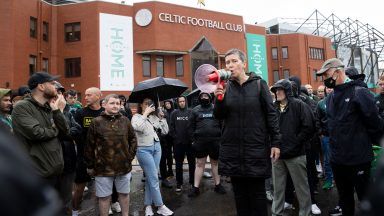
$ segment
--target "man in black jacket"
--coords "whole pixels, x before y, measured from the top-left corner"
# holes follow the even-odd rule
[[[280,80],[273,86],[271,90],[276,96],[275,106],[279,114],[279,123],[282,136],[282,144],[280,145],[281,153],[280,158],[272,164],[272,171],[275,194],[272,206],[272,215],[282,215],[284,210],[284,196],[286,184],[287,174],[291,175],[299,203],[300,208],[299,215],[304,216],[310,215],[311,211],[311,200],[309,199],[310,193],[307,175],[305,148],[306,141],[313,135],[314,125],[310,108],[302,101],[293,97],[291,83],[287,80]]]
[[[186,97],[182,96],[177,99],[178,107],[180,108],[174,111],[171,116],[170,133],[173,138],[174,146],[174,155],[176,163],[176,182],[177,180],[176,192],[181,192],[183,183],[183,162],[186,155],[187,157],[189,168],[189,183],[193,186],[194,182],[195,162],[195,158],[193,154],[191,140],[188,133],[189,131],[189,119],[191,115],[192,111],[187,107],[186,101]]]
[[[276,110],[273,105],[271,95],[267,83],[258,76],[253,73],[245,74],[246,60],[244,53],[237,49],[230,49],[225,56],[226,69],[231,72],[231,77],[225,86],[219,85],[215,92],[215,96],[224,95],[223,101],[216,100],[214,110],[215,119],[223,120],[223,124],[219,157],[219,175],[230,176],[234,191],[237,211],[238,216],[268,215],[266,198],[265,193],[265,178],[270,177],[270,167],[271,159],[276,160],[279,156],[280,134],[278,124],[278,119]]]
[[[334,88],[334,92],[329,95],[326,100],[326,110],[330,139],[331,163],[334,176],[340,199],[340,203],[343,215],[354,215],[355,208],[354,191],[356,190],[359,200],[365,196],[366,188],[369,184],[371,163],[373,156],[372,144],[382,135],[383,129],[383,121],[380,117],[375,104],[374,98],[367,88],[362,87],[359,81],[355,81],[348,78],[345,72],[343,63],[339,59],[334,58],[326,60],[322,67],[317,73],[318,76],[323,76],[325,87]]]
[[[225,194],[226,192],[224,188],[220,183],[220,177],[218,174],[219,143],[221,135],[221,126],[220,121],[214,118],[213,113],[213,106],[211,97],[209,93],[201,92],[198,98],[200,105],[196,106],[192,111],[192,115],[190,119],[190,137],[192,137],[193,144],[192,146],[196,156],[197,160],[197,165],[195,171],[195,176],[194,185],[189,193],[189,197],[194,197],[198,196],[200,192],[199,187],[202,176],[205,168],[205,164],[209,154],[211,164],[213,177],[215,186],[214,190],[216,193]]]

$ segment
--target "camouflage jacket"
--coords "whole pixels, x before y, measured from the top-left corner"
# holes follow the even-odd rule
[[[103,111],[101,115],[93,120],[90,126],[87,137],[87,141],[85,149],[85,155],[88,169],[94,169],[94,176],[114,176],[126,174],[130,172],[132,168],[131,163],[135,156],[137,145],[136,137],[134,131],[128,118],[120,114],[114,115],[108,115]]]

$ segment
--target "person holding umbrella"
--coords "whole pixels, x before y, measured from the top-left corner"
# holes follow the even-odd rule
[[[164,135],[168,133],[168,126],[163,112],[159,111],[157,117],[155,114],[156,109],[152,99],[146,98],[139,104],[138,111],[132,118],[132,125],[135,131],[138,145],[137,152],[137,158],[146,176],[145,187],[145,196],[144,200],[145,210],[145,216],[150,216],[154,215],[152,208],[152,203],[158,208],[157,213],[161,215],[173,215],[172,211],[164,205],[160,191],[158,174],[159,170],[159,165],[161,157],[161,149],[159,137],[160,135]]]

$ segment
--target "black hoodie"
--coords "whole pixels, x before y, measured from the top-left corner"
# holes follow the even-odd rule
[[[287,80],[279,80],[270,90],[276,94],[276,90],[280,88],[284,89],[288,102],[284,110],[280,110],[280,102],[278,101],[275,102],[276,109],[278,110],[279,116],[279,121],[280,131],[282,135],[282,143],[280,146],[280,159],[287,159],[295,157],[305,154],[306,141],[312,137],[315,129],[311,111],[307,105],[302,101],[298,99],[293,97],[292,88],[291,83]]]
[[[221,134],[221,128],[220,121],[214,118],[213,112],[213,108],[212,99],[209,93],[201,92],[198,98],[200,105],[194,107],[192,111],[192,115],[190,119],[190,124],[191,124],[190,128],[191,132],[190,131],[190,136],[193,142],[197,143],[201,143],[216,142],[220,140]],[[210,99],[210,103],[207,105],[203,105],[201,102],[201,95],[206,93]]]
[[[191,144],[191,139],[189,135],[189,120],[191,116],[192,112],[192,110],[188,108],[187,101],[187,100],[184,96],[185,100],[185,104],[186,102],[185,108],[181,109],[181,108],[174,110],[171,115],[171,120],[170,118],[171,123],[169,128],[170,130],[169,132],[173,139],[173,141],[175,145],[179,145],[181,144],[186,145]]]

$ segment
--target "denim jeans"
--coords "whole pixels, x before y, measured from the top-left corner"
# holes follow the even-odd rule
[[[329,141],[329,137],[325,136],[321,139],[323,153],[324,163],[325,180],[328,181],[332,181],[333,179],[333,175],[331,166],[330,161],[330,154]]]
[[[158,177],[159,167],[161,156],[161,149],[160,142],[156,142],[151,146],[147,146],[143,147],[139,146],[137,149],[137,157],[138,161],[144,172],[146,177],[145,186],[145,195],[144,202],[145,206],[154,204],[157,206],[162,206],[163,202],[159,186],[159,181]]]

